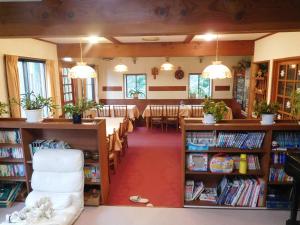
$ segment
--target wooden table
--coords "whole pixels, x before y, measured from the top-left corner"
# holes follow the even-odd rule
[[[180,120],[181,122],[183,118],[186,118],[191,117],[192,109],[192,105],[180,105],[179,108],[179,114]],[[142,115],[143,119],[144,117],[146,121],[146,125],[148,129],[150,125],[150,105],[147,105],[147,106],[144,111]],[[228,111],[224,118],[224,119],[228,120],[232,120],[233,118],[233,116],[232,111],[230,107],[227,107]],[[166,106],[168,105],[164,105],[164,109],[163,116],[166,116]]]

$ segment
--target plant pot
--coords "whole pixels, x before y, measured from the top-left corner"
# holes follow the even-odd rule
[[[72,114],[73,123],[76,124],[81,124],[82,122],[82,115],[81,114],[77,115],[79,114],[74,114],[73,116]]]
[[[139,98],[139,94],[133,94],[133,99],[138,99]]]
[[[272,114],[262,114],[261,117],[261,124],[264,125],[270,125],[274,124],[274,116],[276,115]]]
[[[216,121],[213,115],[211,114],[204,114],[204,116],[203,123],[206,124],[215,124],[216,122]]]
[[[37,109],[35,110],[25,110],[26,118],[27,118],[26,122],[31,123],[35,123],[42,122],[43,120],[43,110],[41,109]]]

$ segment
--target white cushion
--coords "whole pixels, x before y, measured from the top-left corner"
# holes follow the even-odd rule
[[[64,193],[69,192],[79,192],[83,191],[84,181],[84,175],[83,171],[73,172],[64,173],[52,172],[40,172],[34,171],[32,175],[31,183],[33,191],[55,192],[60,192]]]
[[[44,197],[48,197],[51,201],[53,205],[53,209],[59,210],[64,209],[68,207],[72,204],[72,195],[68,193],[54,193],[44,192],[32,191],[27,197],[25,203],[26,207],[33,207],[37,201]]]
[[[36,171],[40,171],[63,172],[71,172],[83,170],[84,161],[83,152],[80,150],[70,149],[66,150],[58,149],[52,149],[50,150],[46,149],[42,149],[34,154],[33,161],[33,170]]]

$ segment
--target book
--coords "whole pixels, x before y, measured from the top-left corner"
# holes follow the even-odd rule
[[[217,195],[217,188],[204,188],[203,192],[200,195],[199,200],[202,201],[206,201],[216,203]]]
[[[208,167],[208,154],[204,154],[206,153],[202,154],[188,154],[187,157],[187,169],[191,171],[207,171]]]
[[[193,200],[197,199],[203,191],[204,189],[204,187],[203,182],[196,182],[194,188],[193,192],[192,199]]]
[[[187,180],[185,186],[185,201],[192,201],[193,199],[194,185],[194,181],[192,180]]]

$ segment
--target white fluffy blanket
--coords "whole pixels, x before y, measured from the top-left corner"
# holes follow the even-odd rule
[[[36,204],[32,207],[24,207],[21,211],[12,213],[12,214],[6,216],[6,222],[9,223],[19,223],[29,225],[35,224],[40,222],[45,219],[47,220],[53,217],[53,214],[54,210],[52,206],[52,203],[50,199],[46,197],[45,197],[34,203]]]

